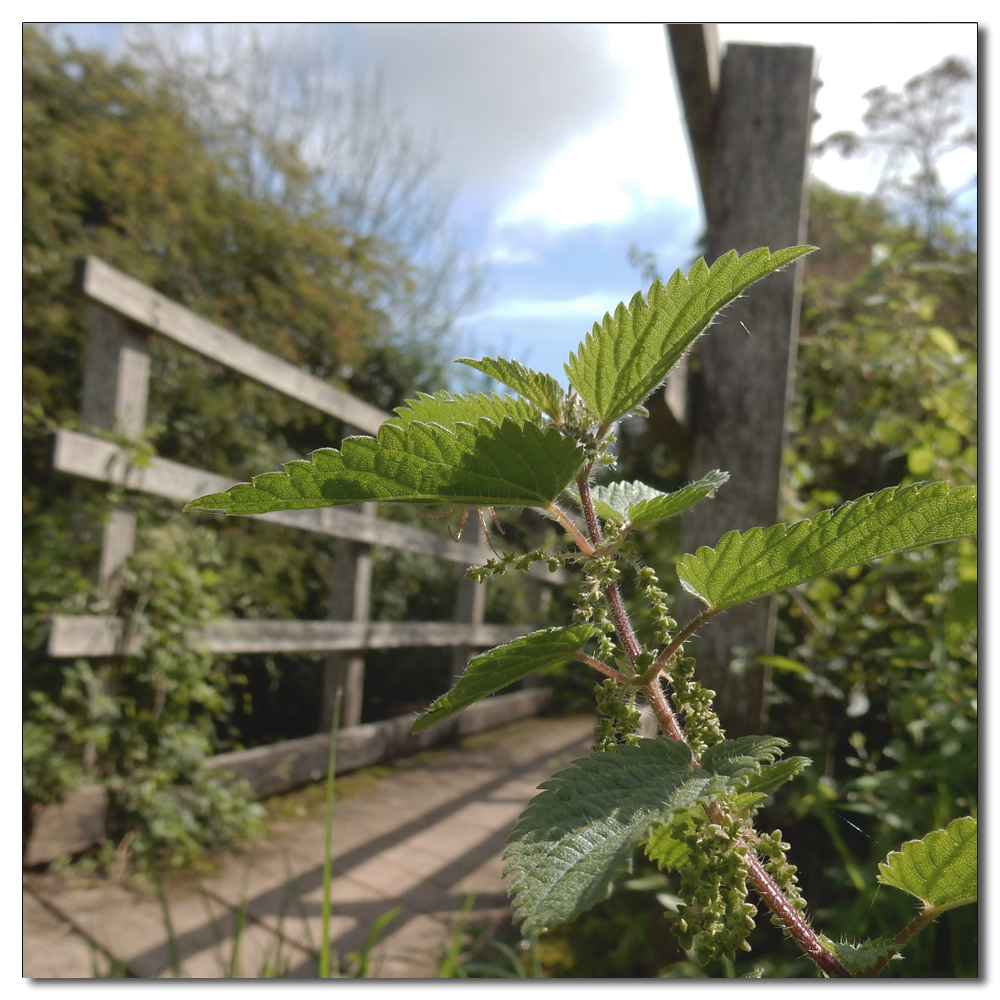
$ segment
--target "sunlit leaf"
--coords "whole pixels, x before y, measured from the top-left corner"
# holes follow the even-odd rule
[[[389,422],[403,424],[415,421],[426,423],[436,423],[452,429],[460,422],[475,425],[480,419],[487,418],[498,424],[506,417],[516,420],[531,420],[537,423],[541,417],[538,408],[525,399],[500,395],[489,395],[481,393],[458,395],[446,392],[440,392],[433,394],[419,393],[416,399],[407,400],[406,405],[395,408],[396,416]]]
[[[683,587],[710,607],[722,609],[807,582],[816,577],[911,548],[976,534],[977,526],[977,492],[975,487],[952,488],[946,483],[925,483],[882,490],[794,524],[727,533],[714,549],[702,547],[694,554],[686,554],[678,561],[677,570]]]
[[[511,684],[534,671],[565,662],[599,631],[590,624],[578,624],[569,627],[551,628],[534,632],[492,649],[472,659],[462,676],[453,688],[435,701],[426,714],[417,719],[411,727],[414,733],[425,729],[471,704]]]
[[[555,378],[546,373],[541,373],[527,368],[519,362],[501,358],[487,358],[476,360],[465,358],[456,359],[461,363],[469,366],[508,386],[533,403],[543,412],[558,422],[562,416],[565,391]]]
[[[506,418],[499,424],[484,416],[474,423],[456,422],[452,428],[413,419],[388,421],[380,427],[378,438],[354,437],[344,440],[341,450],[319,449],[306,460],[285,464],[285,473],[268,473],[254,478],[252,484],[238,484],[227,491],[191,501],[185,509],[223,510],[240,515],[376,501],[382,503],[447,503],[486,506],[545,506],[555,499],[580,468],[584,453],[577,443],[551,426],[543,429],[532,422]],[[440,401],[422,403],[427,411],[451,405]]]
[[[931,832],[921,839],[904,843],[898,852],[891,852],[879,867],[878,879],[881,883],[901,889],[941,912],[976,900],[978,896],[977,846],[978,842],[977,821],[974,817],[963,817],[953,821],[944,829]]]
[[[638,292],[627,307],[620,302],[613,315],[606,314],[602,323],[597,322],[565,366],[570,383],[606,427],[641,403],[663,380],[712,320],[716,313],[740,294],[747,286],[817,248],[799,245],[773,254],[766,248],[754,249],[741,257],[733,250],[708,267],[703,258],[696,262],[686,277],[678,269],[665,286],[657,279],[645,299]]]

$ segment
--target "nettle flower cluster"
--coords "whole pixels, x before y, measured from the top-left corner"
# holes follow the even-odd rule
[[[539,562],[579,570],[582,580],[572,623],[531,633],[475,657],[459,681],[412,725],[417,732],[534,672],[577,658],[602,674],[596,693],[600,718],[593,752],[545,783],[519,819],[506,848],[514,915],[528,936],[568,921],[605,898],[640,846],[663,871],[674,873],[681,902],[672,918],[678,941],[702,962],[747,948],[758,898],[827,976],[876,975],[913,935],[938,914],[976,898],[976,820],[966,816],[893,853],[880,868],[882,881],[915,895],[924,904],[918,916],[892,940],[837,945],[811,927],[779,831],[755,832],[754,817],[767,796],[809,763],[802,757],[779,758],[786,741],[765,735],[726,740],[712,707],[714,693],[699,685],[683,643],[720,612],[862,562],[977,532],[977,490],[930,482],[884,490],[794,524],[728,532],[715,547],[682,556],[676,567],[682,586],[705,606],[693,620],[678,628],[654,571],[639,560],[632,544],[634,528],[681,514],[725,485],[729,475],[718,470],[674,493],[663,493],[640,482],[592,483],[596,468],[613,464],[612,430],[617,420],[638,411],[723,307],[754,282],[816,249],[802,246],[779,251],[729,252],[710,267],[702,260],[604,316],[566,362],[568,392],[553,377],[504,358],[461,359],[513,391],[511,395],[421,393],[381,426],[377,437],[348,437],[344,442],[187,506],[239,515],[365,502],[451,505],[466,508],[534,507],[563,526],[566,549],[501,554],[468,574],[478,580]],[[627,577],[652,612],[653,627],[637,635],[619,586]],[[662,732],[655,739],[638,736],[638,698],[652,707]]]

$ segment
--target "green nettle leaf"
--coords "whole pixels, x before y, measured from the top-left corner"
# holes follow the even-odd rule
[[[609,895],[615,874],[629,869],[634,846],[650,837],[655,824],[663,824],[699,802],[714,801],[739,784],[739,776],[760,771],[760,762],[771,760],[783,741],[765,737],[751,737],[716,745],[708,766],[693,767],[689,747],[661,736],[606,752],[595,752],[540,785],[541,792],[527,806],[507,841],[505,873],[515,872],[507,888],[513,896],[513,914],[525,934],[540,933],[552,926],[567,922]]]
[[[608,486],[596,486],[591,489],[596,511],[602,519],[621,525],[639,525],[661,520],[678,515],[703,498],[713,496],[716,490],[728,481],[729,473],[714,470],[699,480],[675,492],[664,493],[638,481],[613,483]]]
[[[456,359],[461,363],[469,366],[508,386],[533,403],[543,412],[558,422],[562,420],[566,394],[564,388],[551,375],[529,369],[519,362],[499,357],[476,360],[465,358]]]
[[[732,778],[738,778],[760,773],[762,764],[771,764],[780,754],[782,748],[788,745],[787,741],[781,738],[766,736],[746,736],[735,740],[725,741],[707,749],[701,759],[701,767],[706,770]]]
[[[891,852],[884,863],[880,863],[878,879],[881,883],[899,888],[923,901],[925,905],[941,912],[978,899],[977,832],[977,820],[973,817],[962,817],[951,822],[945,829],[932,832],[920,840],[905,842],[898,852]]]
[[[598,633],[598,628],[588,624],[578,624],[573,626],[551,628],[534,632],[492,649],[474,658],[455,686],[431,705],[427,713],[413,723],[411,731],[415,733],[425,729],[471,704],[515,682],[533,671],[565,662],[590,639]]]
[[[620,302],[613,316],[606,314],[602,323],[596,324],[565,367],[570,383],[600,420],[603,429],[641,403],[663,380],[712,320],[716,313],[740,294],[749,285],[817,248],[800,245],[771,254],[768,248],[759,248],[740,256],[732,250],[709,267],[699,258],[686,277],[677,269],[665,287],[658,279],[651,287],[646,299],[638,292],[627,307]]]
[[[458,395],[442,391],[432,395],[420,392],[416,400],[407,400],[405,406],[395,408],[396,417],[388,423],[404,425],[412,421],[439,424],[452,430],[460,422],[475,425],[478,420],[485,418],[499,424],[506,417],[519,421],[526,420],[540,423],[540,413],[538,408],[526,399],[502,395],[489,395],[481,393]]]
[[[452,427],[410,419],[393,419],[380,426],[378,437],[352,437],[345,440],[341,449],[319,449],[309,459],[286,464],[284,473],[273,472],[254,477],[252,484],[238,484],[227,491],[193,500],[185,509],[227,510],[229,514],[240,515],[376,501],[382,503],[449,503],[483,506],[548,506],[561,492],[582,466],[583,451],[577,443],[551,426],[543,429],[530,421],[505,418],[499,423],[483,416],[474,423],[456,422]],[[427,412],[438,412],[451,404],[431,397],[417,403]]]
[[[714,549],[702,547],[694,554],[686,554],[678,561],[677,571],[683,587],[713,609],[720,610],[795,586],[822,575],[908,549],[977,533],[977,487],[952,488],[946,483],[919,483],[911,486],[888,488],[799,522],[726,534]]]
[[[773,793],[777,788],[803,771],[811,762],[810,758],[797,756],[785,759],[763,767],[759,775],[751,776],[745,786],[745,791],[760,794],[767,796]]]

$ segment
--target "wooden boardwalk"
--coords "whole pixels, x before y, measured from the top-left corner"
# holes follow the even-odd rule
[[[335,808],[332,940],[340,956],[359,950],[374,920],[394,907],[403,908],[386,928],[373,952],[372,978],[433,978],[468,894],[476,893],[470,923],[496,929],[510,921],[500,862],[505,840],[516,818],[540,782],[588,751],[594,719],[579,717],[523,720],[465,739],[458,745],[400,760],[367,781],[348,776]],[[24,976],[34,978],[90,978],[113,971],[138,978],[171,977],[176,962],[186,978],[223,978],[234,969],[239,978],[258,978],[266,966],[294,979],[317,976],[321,915],[324,824],[319,796],[298,795],[287,800],[285,814],[297,807],[303,815],[272,819],[269,838],[242,852],[223,856],[214,875],[201,881],[180,878],[166,888],[175,952],[171,950],[162,907],[156,896],[107,880],[55,874],[24,875]],[[246,903],[246,921],[235,963],[232,944],[242,902]]]

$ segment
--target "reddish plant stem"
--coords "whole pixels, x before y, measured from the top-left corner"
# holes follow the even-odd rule
[[[578,651],[573,654],[573,658],[590,666],[609,677],[610,677],[623,684],[629,684],[628,679],[619,672],[600,661],[595,658]]]
[[[586,555],[590,556],[594,554],[594,548],[569,517],[553,503],[544,508],[546,512],[562,526],[567,530],[579,547]]]
[[[616,584],[612,582],[603,589],[619,639],[633,665],[641,653],[641,647],[638,641]],[[671,706],[659,683],[658,677],[654,677],[644,687],[649,702],[655,713],[663,731],[675,741],[684,742],[684,737]],[[582,507],[592,542],[596,549],[603,543],[589,485],[590,466],[579,476],[578,485]]]
[[[824,947],[818,936],[778,887],[750,847],[746,855],[748,875],[757,892],[808,956],[829,976],[850,978],[850,974],[833,954]],[[641,649],[615,583],[609,583],[604,590],[619,639],[633,664],[639,656]],[[657,675],[645,685],[646,694],[664,732],[677,742],[685,742],[682,732]],[[589,476],[592,466],[587,465],[577,481],[583,511],[594,550],[600,548],[602,539],[589,486]],[[656,659],[655,666],[665,665],[695,631],[720,610],[710,606],[685,626]],[[713,821],[725,825],[725,818],[715,803],[707,807]],[[698,767],[697,761],[692,757],[693,766]]]
[[[655,713],[664,733],[677,742],[686,742],[679,724],[665,693],[660,685],[658,676],[646,684],[644,688],[648,700]]]
[[[831,977],[851,978],[850,973],[824,945],[816,933],[780,890],[751,848],[745,858],[750,879],[758,893],[809,958]]]
[[[634,663],[640,654],[641,649],[624,606],[616,584],[612,582],[604,586],[604,593],[620,640],[631,662]],[[578,486],[582,508],[594,549],[599,549],[603,542],[589,485],[589,476],[592,466],[587,465],[578,479]]]
[[[937,917],[943,911],[925,904],[925,908],[912,919],[893,939],[893,943],[901,947]],[[897,954],[899,949],[894,949],[877,962],[875,966],[863,973],[863,977],[872,978],[879,976],[882,971],[891,959]]]
[[[666,665],[670,660],[680,649],[685,641],[699,628],[718,613],[719,609],[708,607],[681,629],[678,633],[657,657],[654,664],[661,667]]]
[[[582,508],[591,540],[595,548],[599,548],[603,543],[589,484],[589,476],[593,467],[592,463],[586,466],[578,478],[577,484],[580,496]]]
[[[830,976],[851,979],[851,974],[823,944],[819,937],[806,920],[779,888],[751,847],[748,845],[745,860],[750,880],[757,892],[808,957]],[[713,822],[724,826],[728,821],[717,803],[711,803],[705,808]],[[738,843],[746,844],[741,837]]]

